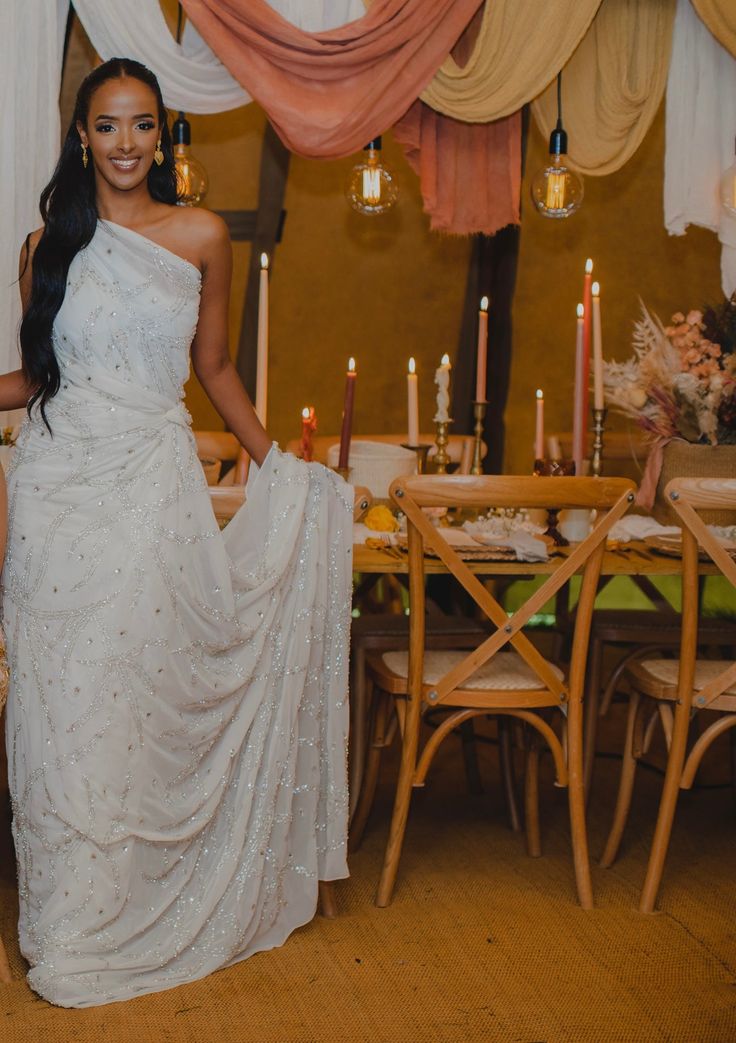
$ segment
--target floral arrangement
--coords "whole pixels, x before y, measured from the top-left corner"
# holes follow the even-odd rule
[[[604,363],[604,387],[607,400],[612,407],[629,416],[654,439],[681,438],[691,443],[718,444],[736,444],[736,293],[718,308],[674,313],[671,325],[665,326],[642,305],[642,318],[635,324],[633,357],[622,363],[612,362]]]
[[[11,427],[7,427],[0,429],[0,445],[5,446],[12,446],[15,444],[14,429]]]

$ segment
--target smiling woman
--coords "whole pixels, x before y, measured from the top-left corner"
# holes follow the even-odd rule
[[[274,946],[315,914],[319,881],[345,877],[347,801],[345,778],[347,641],[349,624],[352,496],[338,476],[279,453],[260,424],[229,358],[226,329],[232,253],[225,225],[214,213],[177,206],[173,155],[158,83],[147,69],[123,58],[97,68],[82,85],[59,163],[41,201],[45,227],[30,235],[21,256],[23,371],[0,378],[0,410],[29,402],[9,478],[9,537],[3,577],[3,609],[12,679],[7,708],[8,769],[20,895],[19,936],[32,987],[50,1002],[85,1007],[172,987]],[[259,467],[243,506],[222,535],[216,522],[182,396],[191,361],[214,406]]]

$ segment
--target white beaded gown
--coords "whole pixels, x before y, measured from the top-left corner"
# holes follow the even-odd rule
[[[20,938],[32,988],[54,1004],[82,1007],[120,1000],[178,985],[276,945],[315,914],[318,880],[346,877],[347,644],[349,627],[352,505],[348,488],[336,475],[273,449],[250,484],[246,503],[222,534],[216,523],[182,397],[198,313],[200,274],[190,263],[129,229],[100,220],[92,242],[74,258],[54,332],[62,386],[47,408],[53,438],[36,416],[24,423],[9,476],[9,539],[3,575],[3,613],[11,675],[6,734],[20,897]]]

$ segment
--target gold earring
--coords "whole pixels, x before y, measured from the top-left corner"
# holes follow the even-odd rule
[[[82,143],[81,145],[82,153],[82,159],[83,167],[86,169],[88,165],[88,156],[86,144]]]
[[[157,166],[161,166],[164,161],[164,155],[161,149],[161,139],[159,138],[157,142],[156,149],[154,153],[154,160]]]

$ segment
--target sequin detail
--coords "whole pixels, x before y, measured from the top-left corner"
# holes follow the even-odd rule
[[[52,439],[37,416],[23,424],[9,478],[9,537],[3,579],[10,685],[7,713],[7,747],[21,906],[20,937],[32,987],[52,1003],[71,1006],[97,1005],[179,985],[282,941],[316,909],[317,880],[346,876],[346,701],[350,584],[351,504],[346,485],[326,470],[272,450],[249,490],[247,502],[222,534],[217,526],[181,396],[198,314],[199,277],[193,266],[132,231],[100,222],[91,244],[75,258],[54,333],[63,381],[48,409]]]

